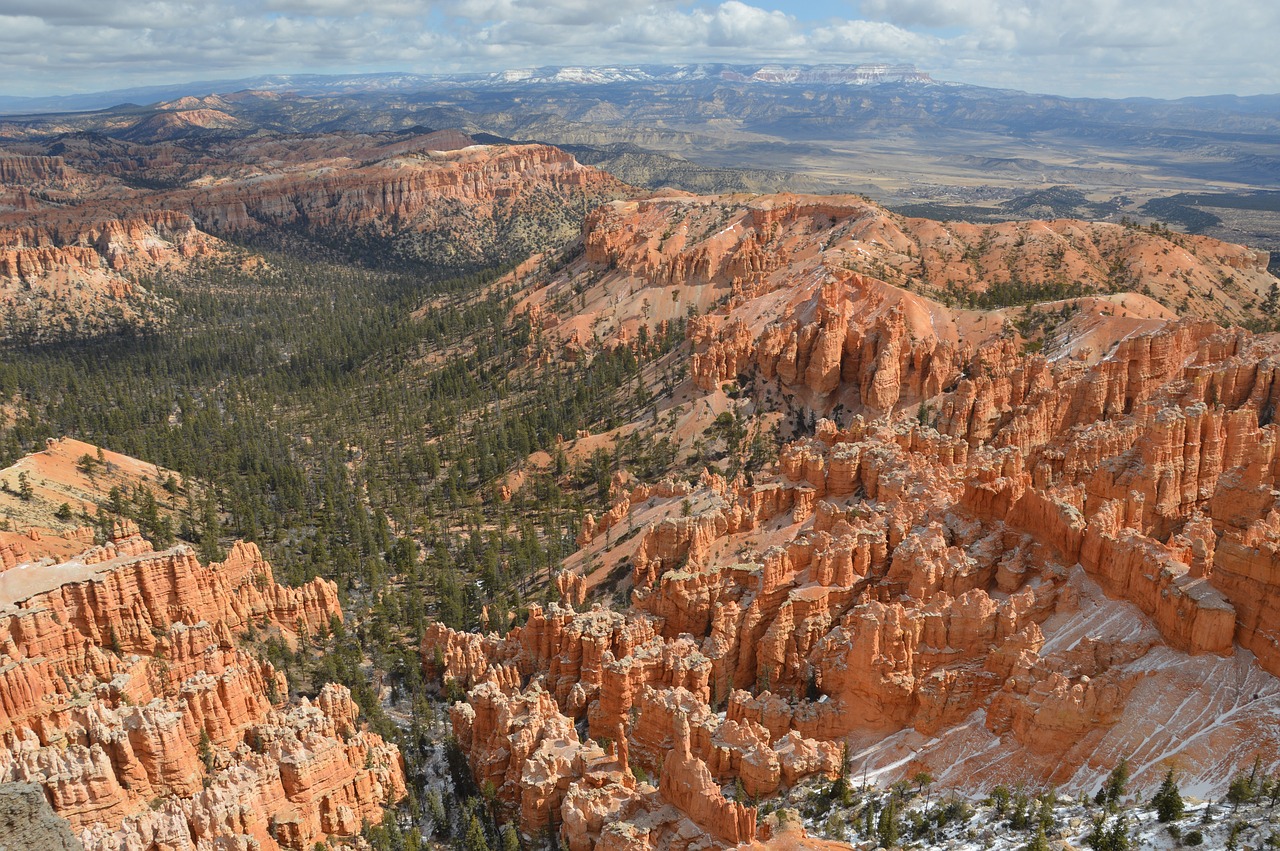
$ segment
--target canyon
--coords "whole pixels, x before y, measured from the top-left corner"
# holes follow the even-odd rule
[[[84,135],[0,147],[0,301],[7,337],[27,343],[162,328],[174,306],[153,286],[197,263],[256,269],[267,264],[254,252],[231,243],[293,231],[366,260],[433,263],[446,270],[470,271],[490,261],[517,260],[570,236],[584,206],[625,193],[627,187],[607,174],[578,164],[570,155],[545,145],[483,146],[457,131],[407,134],[332,134],[309,137],[270,136],[200,144],[178,141],[129,142]]]
[[[562,601],[531,609],[527,621],[502,635],[431,628],[422,642],[425,673],[467,694],[452,710],[453,728],[479,784],[490,784],[531,838],[555,831],[570,848],[695,848],[758,841],[754,803],[798,783],[860,774],[882,784],[922,772],[970,794],[1015,781],[1089,795],[1121,757],[1144,788],[1176,766],[1184,791],[1216,795],[1255,756],[1270,770],[1280,757],[1280,638],[1273,627],[1280,572],[1275,410],[1280,342],[1211,320],[1262,299],[1272,284],[1264,254],[1209,240],[1116,225],[1064,222],[971,226],[900,218],[860,199],[668,195],[601,206],[584,224],[582,256],[550,275],[538,276],[513,315],[538,330],[531,356],[589,359],[619,345],[641,350],[665,323],[683,323],[692,351],[656,363],[644,380],[657,391],[649,413],[611,433],[576,435],[563,449],[577,458],[633,434],[675,436],[696,458],[690,478],[647,483],[615,471],[606,512],[584,516],[576,552],[555,581]],[[1053,280],[1087,282],[1087,294],[1037,304],[968,308],[940,303],[948,294],[996,292],[1002,279]],[[735,422],[777,447],[772,464],[743,471],[746,439],[711,460],[693,448]],[[630,603],[622,611],[602,604],[617,587]],[[663,382],[681,364],[688,377]],[[1159,302],[1182,301],[1180,316]]]
[[[646,194],[548,144],[484,144],[458,131],[240,135],[238,94],[173,102],[146,126],[7,142],[0,163],[0,275],[10,344],[139,338],[171,396],[81,418],[178,467],[221,451],[226,482],[204,481],[66,436],[0,470],[0,778],[29,812],[40,794],[87,849],[358,847],[397,824],[396,804],[425,791],[436,838],[516,824],[525,841],[587,848],[823,847],[770,805],[789,790],[932,777],[939,787],[975,798],[1001,783],[1089,796],[1122,758],[1143,794],[1175,767],[1186,793],[1217,797],[1255,758],[1269,774],[1280,766],[1280,524],[1277,395],[1276,281],[1266,252],[1161,226],[1065,219],[977,224],[903,216],[859,196]],[[403,315],[321,325],[329,339],[259,335],[255,346],[176,349],[174,377],[157,342],[170,317],[229,294],[181,290],[200,270],[235,270],[301,288],[315,263],[407,270],[427,283],[374,294],[335,274],[348,310],[383,296]],[[25,374],[2,372],[7,453],[37,440],[39,417],[66,416],[55,345]],[[358,618],[357,680],[292,681],[267,656],[279,646],[315,663],[330,637]],[[579,418],[531,415],[546,386],[572,384]],[[225,329],[285,316],[229,299]],[[341,312],[327,290],[298,318]],[[413,760],[459,775],[433,788]],[[228,485],[238,475],[262,485],[261,502]],[[422,744],[443,715],[452,739]],[[521,445],[514,469],[494,458]]]

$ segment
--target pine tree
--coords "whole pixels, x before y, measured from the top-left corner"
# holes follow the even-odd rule
[[[198,754],[205,767],[206,773],[212,773],[214,765],[214,754],[210,737],[206,729],[202,728],[200,734],[198,746]]]
[[[1151,802],[1156,808],[1158,820],[1162,823],[1175,822],[1183,816],[1184,806],[1172,768],[1166,774],[1157,792]]]
[[[1239,847],[1239,836],[1243,833],[1245,826],[1243,822],[1233,822],[1230,827],[1227,843],[1225,847],[1226,851],[1236,851]]]
[[[1109,845],[1108,851],[1129,851],[1131,844],[1127,818],[1123,815],[1117,818],[1108,835]]]
[[[1099,813],[1093,817],[1091,824],[1091,830],[1085,839],[1086,845],[1093,851],[1107,851],[1107,838],[1106,817],[1103,813]]]
[[[1113,811],[1124,794],[1129,776],[1127,758],[1122,758],[1110,773],[1108,778],[1095,797],[1095,802],[1100,805],[1104,805]]]
[[[1248,778],[1243,775],[1238,775],[1231,781],[1226,798],[1228,802],[1232,804],[1232,811],[1235,812],[1241,804],[1249,801],[1252,796],[1252,791],[1248,783]]]
[[[479,817],[474,812],[471,816],[463,842],[464,851],[489,851],[488,843]]]
[[[447,815],[439,792],[435,790],[429,790],[426,799],[428,812],[431,818],[434,834],[439,840],[446,837],[449,829]]]
[[[1040,795],[1039,802],[1039,809],[1036,818],[1040,827],[1047,831],[1051,830],[1055,825],[1055,819],[1054,812],[1057,802],[1056,790],[1052,787]]]
[[[899,837],[899,828],[896,801],[891,797],[880,813],[877,829],[877,838],[880,845],[886,849],[892,848],[897,844]]]
[[[1002,784],[998,784],[991,791],[989,798],[997,817],[1002,818],[1005,816],[1010,799],[1009,789]]]
[[[1049,851],[1049,846],[1043,823],[1038,823],[1035,835],[1031,841],[1024,847],[1023,851]]]
[[[1233,805],[1233,814],[1242,803],[1250,803],[1256,796],[1256,785],[1259,768],[1259,761],[1255,760],[1253,771],[1248,775],[1242,774],[1238,775],[1232,780],[1227,793],[1227,800]]]
[[[220,545],[221,520],[219,516],[217,500],[215,495],[211,489],[206,495],[202,513],[199,548],[200,560],[207,564],[224,560],[226,556]]]
[[[1088,847],[1096,851],[1129,851],[1131,846],[1127,818],[1121,814],[1108,828],[1106,815],[1100,813],[1094,819],[1091,832],[1085,840]]]

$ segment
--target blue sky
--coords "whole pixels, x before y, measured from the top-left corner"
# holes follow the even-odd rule
[[[218,4],[187,0],[0,0],[0,95],[61,94],[202,79],[226,79],[268,73],[492,71],[533,66],[689,62],[909,62],[939,79],[1078,96],[1181,96],[1224,93],[1249,94],[1280,91],[1280,4],[1267,0],[761,0],[610,2],[606,0],[226,0]]]

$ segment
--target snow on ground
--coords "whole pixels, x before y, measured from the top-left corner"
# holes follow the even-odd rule
[[[1280,844],[1280,808],[1273,809],[1265,797],[1235,809],[1224,801],[1202,801],[1184,795],[1185,812],[1182,818],[1171,824],[1160,824],[1147,796],[1127,795],[1113,815],[1087,797],[1074,798],[1059,795],[1046,834],[1049,849],[1085,849],[1096,818],[1103,816],[1108,829],[1122,819],[1133,851],[1164,851],[1184,847],[1198,847],[1211,851],[1229,848],[1232,831],[1236,829],[1238,849],[1259,849]],[[1010,818],[1015,807],[1012,800],[1002,816],[990,798],[956,799],[935,790],[946,785],[937,779],[927,795],[918,794],[915,785],[908,789],[899,842],[903,849],[946,849],[950,851],[1023,851],[1035,836],[1034,821],[1026,828],[1014,828]],[[830,782],[806,783],[791,791],[785,800],[767,805],[767,809],[797,808],[809,835],[844,842],[857,849],[876,849],[876,833],[866,831],[866,807],[873,801],[879,811],[892,795],[885,786],[863,789],[858,776],[847,806],[832,799]],[[1033,820],[1039,804],[1035,797],[1044,790],[1027,790],[1029,814]],[[950,810],[954,820],[937,827],[938,814]],[[928,822],[930,828],[914,832],[912,824]],[[1008,789],[1011,798],[1017,794],[1016,787]],[[1197,845],[1193,834],[1199,832],[1201,840]]]
[[[1113,724],[1106,717],[1080,734],[1052,733],[1053,718],[1032,724],[1026,741],[1011,731],[998,736],[988,728],[985,709],[974,712],[965,722],[928,737],[910,728],[885,736],[851,737],[851,774],[856,783],[865,778],[884,785],[923,770],[938,778],[939,787],[978,796],[999,782],[1011,786],[1027,778],[1048,778],[1064,795],[1092,794],[1112,767],[1122,758],[1130,760],[1133,789],[1150,794],[1170,767],[1180,774],[1185,792],[1201,797],[1223,795],[1234,771],[1261,753],[1265,761],[1280,750],[1280,680],[1262,671],[1250,653],[1237,648],[1233,656],[1187,655],[1164,645],[1150,620],[1131,604],[1109,598],[1077,567],[1069,577],[1080,598],[1075,609],[1056,613],[1041,626],[1047,639],[1039,655],[1046,666],[1081,684],[1087,679],[1077,668],[1086,640],[1098,643],[1105,653],[1115,650],[1118,660],[1110,669],[1091,673],[1103,677],[1122,693],[1123,706]],[[1267,772],[1280,770],[1280,766],[1265,762]],[[1050,705],[1036,712],[1058,711]]]

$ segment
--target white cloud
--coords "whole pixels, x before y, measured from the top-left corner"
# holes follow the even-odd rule
[[[863,0],[859,10],[871,19],[939,36],[938,71],[969,81],[1072,94],[1175,96],[1225,91],[1248,92],[1274,91],[1280,88],[1280,67],[1272,44],[1280,33],[1280,5],[1247,0],[1020,0]]]
[[[860,10],[871,19],[889,21],[907,28],[930,28],[935,29],[962,26],[970,26],[994,19],[996,0],[864,0]]]
[[[790,41],[795,20],[780,11],[771,11],[748,5],[737,0],[728,0],[717,7],[710,17],[707,33],[708,46],[745,48],[773,43]]]
[[[866,57],[876,57],[905,62],[920,62],[934,54],[939,44],[938,39],[909,31],[893,24],[874,21],[855,20],[843,22],[818,29],[812,35],[813,44],[823,50]]]
[[[860,0],[847,18],[814,21],[789,13],[801,0],[653,0],[647,3],[612,3],[595,0],[264,0],[232,0],[219,4],[179,0],[0,0],[0,94],[41,94],[272,72],[331,72],[377,70],[484,70],[541,65],[707,61],[914,62],[939,78],[1073,94],[1174,96],[1225,91],[1254,92],[1280,89],[1280,67],[1273,44],[1280,33],[1280,4],[1235,0]]]

